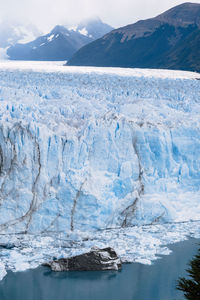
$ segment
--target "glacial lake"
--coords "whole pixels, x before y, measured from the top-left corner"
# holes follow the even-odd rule
[[[181,293],[175,289],[177,277],[186,275],[185,269],[188,263],[197,252],[200,244],[200,239],[192,239],[169,246],[173,252],[169,256],[164,256],[156,261],[151,266],[139,264],[124,264],[122,271],[118,272],[108,271],[100,272],[72,272],[56,273],[52,272],[46,267],[40,267],[34,270],[15,273],[9,272],[5,278],[0,283],[0,299],[3,300],[109,300],[113,299],[118,300],[182,300],[184,299]]]

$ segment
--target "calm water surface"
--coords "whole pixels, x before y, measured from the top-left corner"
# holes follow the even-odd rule
[[[173,300],[183,300],[182,294],[175,290],[176,281],[180,275],[186,275],[185,271],[188,261],[195,255],[200,243],[200,240],[192,239],[187,241],[175,244],[169,248],[173,250],[172,255],[166,256],[154,262],[153,266],[148,266],[140,264],[129,264],[123,265],[123,270],[120,272],[107,271],[103,272],[72,272],[56,273],[50,272],[48,268],[44,267],[24,272],[15,273],[9,272],[7,276],[0,282],[0,300],[91,300]]]

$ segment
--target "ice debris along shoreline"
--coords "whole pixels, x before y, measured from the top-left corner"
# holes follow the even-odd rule
[[[199,75],[194,73],[153,70],[132,70],[100,68],[72,68],[51,66],[51,72],[38,71],[38,67],[32,65],[32,71],[27,67],[19,71],[10,62],[0,66],[0,233],[36,233],[83,230],[93,230],[136,225],[197,220],[200,214],[200,102],[200,82],[194,79]],[[123,71],[126,75],[122,76]]]
[[[99,231],[95,232],[80,232],[64,234],[65,233],[54,233],[46,235],[15,234],[11,235],[0,235],[0,241],[4,246],[0,248],[0,280],[6,276],[7,271],[18,272],[33,269],[54,259],[66,258],[86,253],[95,245],[100,248],[111,247],[115,249],[122,263],[135,263],[150,264],[163,255],[169,255],[172,251],[165,245],[168,245],[186,240],[190,237],[200,239],[200,221],[183,223],[143,226],[136,226],[129,228],[125,228]],[[8,248],[4,247],[8,244]]]

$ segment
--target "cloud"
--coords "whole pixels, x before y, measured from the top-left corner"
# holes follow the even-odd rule
[[[15,21],[25,23],[32,23],[37,25],[42,30],[47,31],[57,24],[72,24],[91,16],[98,16],[106,22],[116,27],[123,26],[141,19],[152,17],[178,4],[185,2],[180,0],[170,0],[166,1],[154,0],[83,0],[10,0],[0,0],[1,2],[0,20],[3,19],[9,21]],[[200,3],[200,0],[196,0],[195,3]]]

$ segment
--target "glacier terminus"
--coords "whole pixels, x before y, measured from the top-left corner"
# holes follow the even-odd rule
[[[183,237],[190,233],[195,234],[195,227],[189,224],[199,224],[200,204],[200,74],[179,71],[83,67],[67,67],[54,63],[13,62],[1,61],[0,66],[0,233],[3,240],[13,235],[14,244],[19,243],[22,236],[26,236],[23,243],[30,246],[30,255],[34,248],[31,236],[37,235],[38,245],[43,245],[45,238],[48,243],[57,234],[70,237],[70,241],[83,241],[82,236],[102,236],[102,232],[115,236],[116,248],[125,260],[151,259],[157,248],[163,244],[181,239],[178,233],[184,231]],[[155,240],[150,248],[154,250],[142,255],[142,246],[127,255],[122,251],[122,240],[129,245],[131,235],[136,247],[139,238],[138,231],[147,233],[146,241]],[[18,256],[26,258],[21,265],[28,268],[32,262],[27,251],[20,252],[14,248],[6,252],[5,258],[0,265],[0,269],[5,273],[5,266],[12,265],[11,269],[15,269],[14,257]],[[85,238],[84,246],[87,250],[92,245],[90,238]],[[107,246],[106,237],[104,242],[96,240],[96,245]],[[162,229],[170,239],[163,241]],[[154,236],[156,231],[160,233],[160,238]],[[81,250],[73,246],[75,253]],[[52,256],[57,249],[52,248]],[[60,252],[64,251],[60,243]],[[183,231],[181,224],[186,224]],[[112,241],[110,236],[107,241]]]

